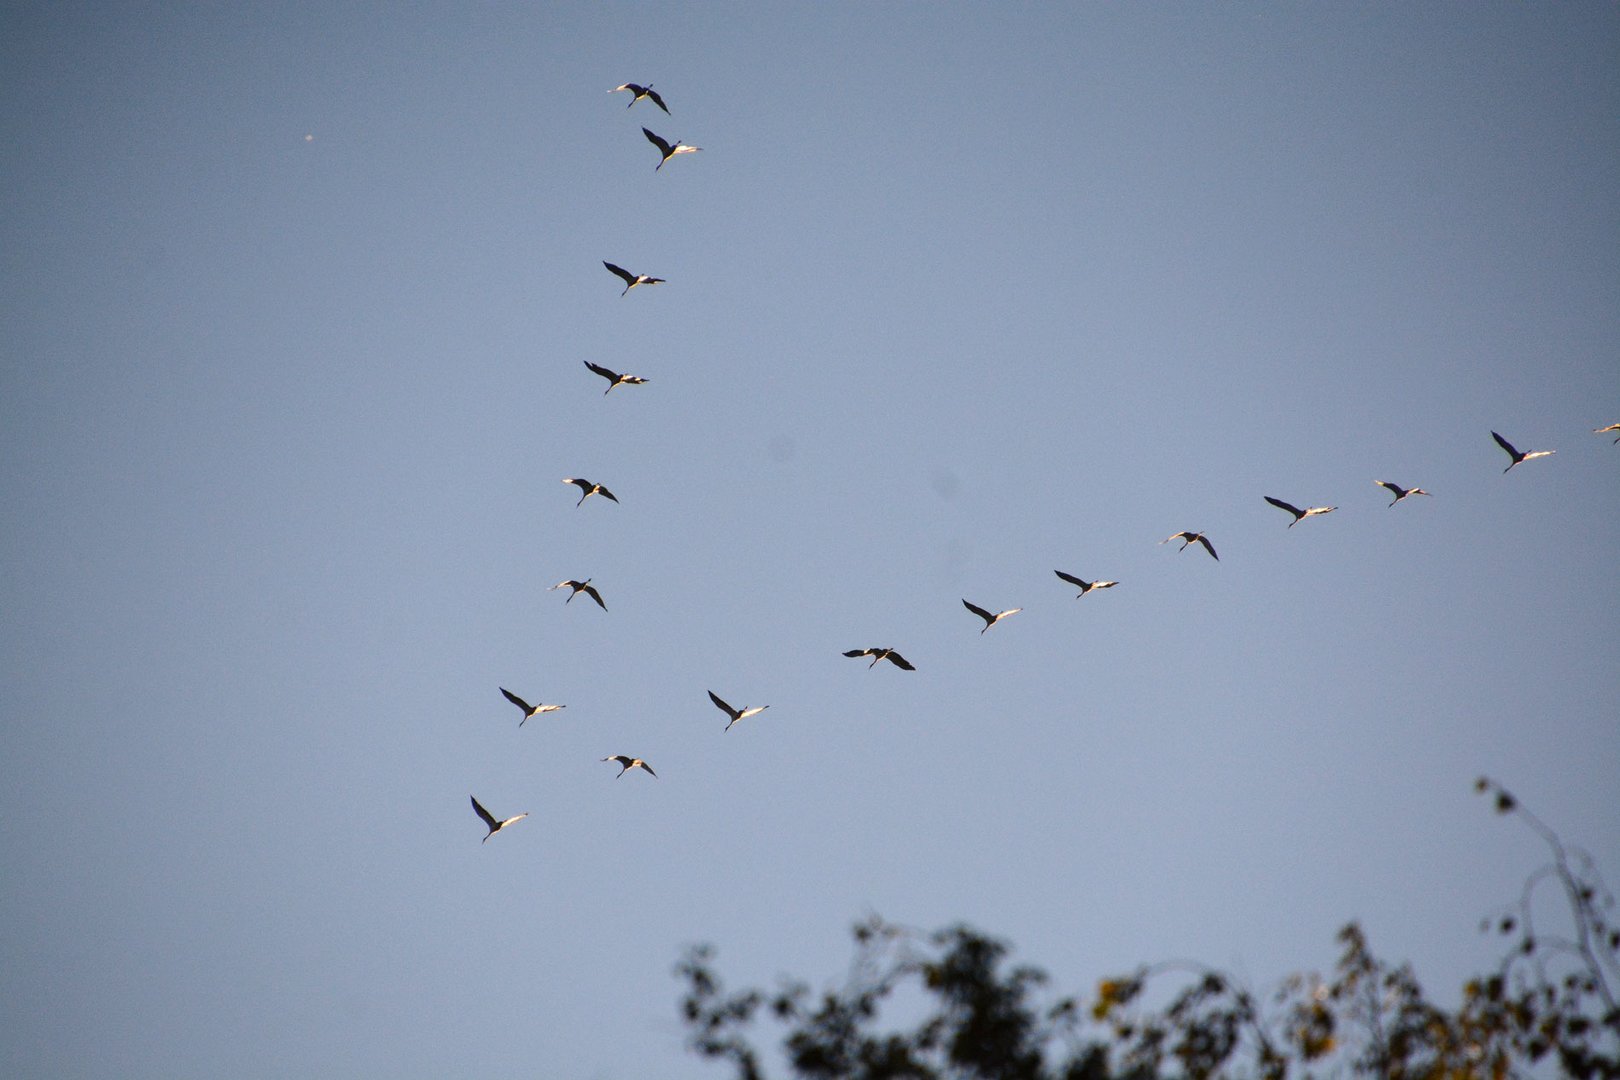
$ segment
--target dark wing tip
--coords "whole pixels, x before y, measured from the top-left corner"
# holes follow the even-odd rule
[[[1080,588],[1085,588],[1087,583],[1074,576],[1061,571],[1055,570],[1054,572],[1059,578]]]

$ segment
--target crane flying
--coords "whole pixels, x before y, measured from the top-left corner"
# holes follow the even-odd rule
[[[1022,608],[1008,609],[994,614],[963,599],[962,603],[968,610],[985,621],[985,625],[981,630],[981,634],[985,633],[988,629],[1002,619],[1016,613],[1020,612]]]
[[[644,86],[632,83],[625,83],[607,92],[611,93],[624,91],[631,92],[633,96],[627,108],[632,107],[639,100],[646,98],[650,100],[668,115],[669,111],[663,100],[657,92],[653,90],[651,84]]]
[[[1054,573],[1061,579],[1078,587],[1080,591],[1076,598],[1078,599],[1094,589],[1104,589],[1114,587],[1119,582],[1108,580],[1099,580],[1087,582],[1080,578],[1055,569]]]
[[[660,170],[662,165],[675,155],[699,151],[703,148],[689,145],[683,145],[678,139],[673,145],[648,129],[644,127],[642,129],[647,139],[660,150],[662,156],[659,164],[655,167],[655,171]]]
[[[664,283],[666,280],[642,274],[634,274],[614,264],[603,261],[603,265],[611,272],[626,282],[626,287],[621,293],[621,297],[627,294],[630,290],[639,285],[650,285]]]
[[[901,670],[914,671],[914,666],[892,648],[876,647],[843,651],[844,656],[852,658],[868,656],[873,657],[869,670],[882,660],[888,660]]]
[[[1289,528],[1308,517],[1332,512],[1337,508],[1330,506],[1318,506],[1301,509],[1281,500],[1268,496],[1263,496],[1266,502],[1293,515],[1293,520],[1289,524]]]
[[[762,712],[771,706],[746,707],[741,709],[734,708],[718,697],[713,691],[708,691],[709,696],[713,703],[730,717],[730,721],[724,730],[729,731],[730,727],[739,721]]]
[[[1397,484],[1380,480],[1376,480],[1375,484],[1385,488],[1394,495],[1394,500],[1388,505],[1392,507],[1407,497],[1416,495],[1431,496],[1426,490],[1419,488],[1404,488]]]
[[[489,838],[502,829],[528,816],[528,812],[521,813],[513,817],[502,820],[498,820],[485,809],[478,801],[475,796],[470,796],[472,806],[479,817],[487,826],[488,831],[482,842],[486,842]]]
[[[518,707],[524,714],[524,718],[520,722],[520,727],[530,718],[545,713],[562,709],[567,706],[556,704],[543,704],[531,705],[523,699],[501,686],[500,691],[506,699]]]
[[[649,381],[642,377],[628,374],[618,373],[606,367],[587,361],[583,361],[584,365],[591,371],[609,381],[608,389],[604,391],[604,396],[620,385],[640,385]]]
[[[605,762],[612,761],[621,764],[621,772],[616,775],[616,779],[631,769],[642,768],[656,779],[656,774],[646,762],[638,757],[632,757],[620,754],[600,759]]]
[[[1522,453],[1495,431],[1491,431],[1493,438],[1502,449],[1507,452],[1511,459],[1510,464],[1503,470],[1504,474],[1522,462],[1554,454],[1553,450],[1541,450]]]
[[[1214,560],[1219,561],[1217,553],[1203,532],[1182,531],[1172,535],[1158,543],[1162,544],[1181,538],[1184,542],[1180,550],[1183,551],[1194,542],[1201,544]]]
[[[617,498],[607,489],[603,485],[581,478],[564,478],[561,482],[579,487],[583,493],[576,504],[577,508],[590,496],[599,494],[611,501],[618,503]]]
[[[590,583],[592,579],[581,581],[569,579],[561,582],[556,585],[549,587],[547,591],[568,587],[572,590],[565,603],[570,603],[575,596],[582,591],[589,596],[606,612],[606,607],[599,593]]]

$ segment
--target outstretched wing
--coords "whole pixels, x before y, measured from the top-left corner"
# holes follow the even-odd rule
[[[506,699],[518,707],[527,715],[533,711],[533,707],[521,698],[502,687],[500,690]]]
[[[605,611],[607,610],[604,602],[594,586],[585,583],[583,590]]]
[[[1275,507],[1285,510],[1297,518],[1302,517],[1305,513],[1298,508],[1281,500],[1273,498],[1269,496],[1263,496],[1264,500]]]
[[[1196,539],[1216,561],[1219,561],[1216,551],[1206,537],[1199,535]]]
[[[607,489],[599,485],[595,485],[595,492],[617,503],[618,501],[614,495]]]
[[[717,696],[713,691],[709,691],[708,695],[716,706],[735,719],[738,715],[738,710],[734,709]]]
[[[626,282],[627,286],[635,283],[636,279],[635,275],[614,264],[604,261],[603,264],[608,270]]]
[[[641,761],[637,764],[655,778],[658,776],[649,765],[645,761]]]
[[[642,130],[647,139],[658,148],[665,157],[669,156],[672,152],[672,146],[659,136],[643,126]]]
[[[1078,577],[1055,570],[1054,572],[1059,578],[1084,590],[1088,588],[1089,584]]]
[[[589,361],[584,361],[585,366],[594,373],[607,379],[611,382],[617,382],[621,377],[618,373],[600,365],[595,364]]]
[[[1496,432],[1491,432],[1493,438],[1499,446],[1511,456],[1516,458],[1520,456],[1516,448]]]
[[[898,653],[890,649],[885,658],[890,661],[903,670],[911,671],[915,670],[914,666]]]
[[[491,831],[497,829],[499,824],[493,816],[481,805],[475,797],[470,797],[472,806],[479,817]]]
[[[869,648],[867,649],[859,649],[844,651],[842,655],[852,658],[868,656],[874,654],[877,650]]]
[[[642,93],[668,115],[669,111],[661,96],[656,91],[649,87],[643,89]]]
[[[987,622],[987,624],[995,622],[996,616],[985,609],[979,607],[963,599],[963,604],[968,610]]]

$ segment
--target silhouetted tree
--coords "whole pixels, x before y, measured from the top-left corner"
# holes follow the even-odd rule
[[[676,968],[686,985],[682,1008],[694,1052],[731,1063],[738,1080],[763,1080],[765,1073],[747,1032],[762,1007],[787,1029],[782,1046],[794,1076],[808,1080],[1149,1080],[1155,1078],[1374,1076],[1398,1080],[1492,1080],[1550,1071],[1579,1080],[1620,1080],[1620,930],[1610,918],[1615,904],[1588,853],[1568,846],[1501,786],[1483,777],[1475,785],[1502,814],[1517,815],[1547,843],[1551,860],[1530,875],[1518,900],[1484,922],[1481,929],[1507,939],[1508,950],[1492,972],[1468,980],[1455,1010],[1430,1002],[1407,964],[1392,965],[1374,956],[1361,929],[1352,922],[1337,935],[1343,951],[1330,979],[1302,973],[1285,978],[1263,1007],[1253,994],[1216,969],[1183,963],[1154,965],[1100,981],[1092,1001],[1045,995],[1047,975],[1033,966],[1009,966],[1007,945],[961,924],[926,935],[872,917],[854,927],[855,957],[843,986],[815,996],[803,982],[788,982],[776,991],[724,992],[708,946],[694,947]],[[911,1030],[893,1030],[881,1022],[880,1009],[896,990],[912,983],[924,993],[930,1012]],[[1568,926],[1555,931],[1533,925],[1531,900],[1548,881],[1556,884],[1569,911]],[[1171,994],[1168,1006],[1148,1006],[1141,999],[1149,984]]]

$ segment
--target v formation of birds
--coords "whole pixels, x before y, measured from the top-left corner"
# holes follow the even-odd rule
[[[869,669],[886,660],[900,671],[913,672],[917,668],[891,646],[881,646],[846,650],[843,657],[870,659]],[[1337,510],[1337,506],[1298,506],[1266,494],[1263,501],[1291,515],[1287,528]],[[677,140],[671,142],[643,126],[643,135],[660,153],[655,172],[674,157],[702,149]],[[646,99],[667,115],[673,115],[664,100],[649,84],[623,83],[608,93],[630,92],[629,108]],[[764,712],[770,705],[734,707],[709,689],[708,697],[729,719],[722,731],[729,732],[736,723]],[[585,368],[609,382],[603,396],[620,386],[640,386],[651,380],[584,361]],[[1525,462],[1552,455],[1554,450],[1521,451],[1496,431],[1489,432],[1495,442],[1510,458],[1504,473]],[[621,298],[639,286],[665,284],[662,278],[629,271],[604,259],[605,269],[624,282]],[[978,630],[981,635],[1023,609],[1019,607],[993,612],[963,598],[962,605],[985,624]],[[523,713],[519,727],[536,716],[565,708],[560,704],[532,704],[502,686],[499,692]],[[504,819],[496,818],[473,797],[471,806],[487,830],[484,842],[501,830],[530,815],[526,812]],[[1076,599],[1120,584],[1114,580],[1086,579],[1055,569],[1056,577],[1078,589]],[[570,588],[566,603],[583,592],[605,612],[607,607],[591,578],[563,580],[550,589]],[[618,504],[618,498],[599,482],[569,476],[561,482],[578,487],[582,493],[575,505],[579,509],[593,494]],[[1197,543],[1217,563],[1220,556],[1204,531],[1182,530],[1158,542],[1182,541],[1180,551]],[[617,753],[600,759],[621,766],[616,778],[638,769],[656,779],[653,769],[643,758]],[[1406,487],[1386,480],[1373,481],[1392,496],[1390,509],[1410,497],[1432,495],[1421,487]],[[1593,429],[1596,434],[1620,433],[1620,422]],[[1620,434],[1613,441],[1620,445]]]

